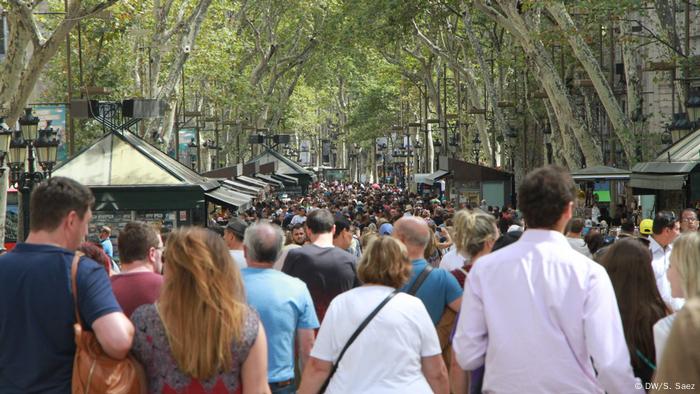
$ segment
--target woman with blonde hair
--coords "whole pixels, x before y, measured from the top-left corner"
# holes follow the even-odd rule
[[[230,393],[248,393],[270,393],[267,381],[267,348],[264,330],[256,313],[246,305],[241,276],[229,253],[223,240],[213,232],[200,228],[191,227],[176,231],[169,236],[163,260],[166,264],[163,287],[158,303],[140,306],[131,317],[136,330],[132,352],[145,368],[150,393],[174,392],[180,393],[201,392]]]
[[[671,296],[674,298],[691,298],[700,295],[700,233],[696,232],[689,232],[682,235],[674,241],[670,260],[670,264],[667,274],[668,279],[671,285]],[[675,313],[658,321],[653,327],[657,361],[661,360],[665,344],[671,331],[671,328],[676,317]]]
[[[496,218],[492,215],[477,211],[461,210],[454,215],[454,229],[455,235],[453,239],[456,248],[446,255],[443,261],[447,258],[449,267],[457,267],[450,270],[463,289],[467,274],[479,258],[491,252],[499,236]],[[480,392],[481,380],[483,376],[483,367],[472,372],[470,382],[470,375],[457,364],[455,356],[450,358],[450,375],[451,385],[454,392],[467,392],[467,388]]]
[[[320,328],[308,365],[304,370],[299,394],[320,393],[325,382],[329,383],[324,393],[422,393],[431,392],[447,394],[449,390],[446,367],[442,359],[438,338],[430,316],[419,298],[397,291],[410,279],[412,267],[404,245],[394,238],[381,236],[370,243],[359,264],[358,275],[364,285],[336,296],[331,303]],[[364,326],[352,343],[348,341],[360,326]],[[337,371],[331,374],[335,364]]]
[[[452,251],[448,252],[440,263],[440,267],[452,272],[462,287],[464,287],[464,282],[467,274],[478,257],[490,253],[496,241],[499,237],[499,233],[496,220],[492,215],[480,212],[471,212],[467,210],[460,210],[455,214],[454,221],[454,235],[453,240],[455,247]]]

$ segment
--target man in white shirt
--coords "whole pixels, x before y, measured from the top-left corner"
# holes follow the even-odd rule
[[[292,219],[290,224],[293,226],[297,224],[302,224],[307,220],[306,213],[306,208],[302,207],[298,207],[297,213]]]
[[[680,234],[680,223],[677,218],[672,212],[666,211],[659,211],[655,217],[653,223],[649,247],[653,256],[652,266],[656,280],[657,287],[662,298],[675,312],[681,309],[685,300],[681,298],[673,298],[671,292],[671,285],[666,274],[669,268],[673,242]]]
[[[224,230],[224,240],[229,248],[229,252],[234,261],[240,269],[247,267],[247,264],[245,259],[243,250],[244,244],[244,234],[248,226],[246,222],[239,218],[235,217],[230,220]]]
[[[693,208],[685,208],[681,213],[680,228],[680,232],[683,233],[690,232],[694,232],[698,231],[699,224],[696,210]]]
[[[516,243],[481,258],[467,277],[462,305],[453,345],[458,363],[463,370],[474,370],[485,365],[482,391],[500,393],[622,393],[633,392],[637,383],[633,373],[613,287],[604,268],[583,255],[572,252],[563,232],[572,215],[576,188],[569,173],[561,167],[547,166],[529,173],[520,186],[518,195],[520,208],[529,227]]]
[[[585,242],[582,238],[581,235],[584,225],[584,221],[579,218],[572,218],[569,224],[569,230],[566,235],[566,239],[573,249],[587,257],[591,257],[591,254]]]

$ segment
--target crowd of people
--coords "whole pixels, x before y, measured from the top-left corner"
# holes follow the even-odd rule
[[[577,190],[568,172],[553,165],[530,172],[520,184],[518,209],[454,204],[384,185],[352,183],[315,184],[307,195],[296,199],[260,201],[250,210],[233,215],[218,211],[207,227],[184,227],[166,234],[145,223],[131,222],[119,230],[116,242],[120,265],[114,267],[110,228],[100,228],[100,243],[85,243],[94,199],[88,188],[61,176],[44,181],[32,192],[28,240],[0,257],[0,393],[69,393],[75,352],[71,266],[77,249],[83,253],[74,282],[83,329],[93,332],[105,354],[117,360],[131,355],[144,370],[148,392],[156,393],[565,393],[619,393],[683,389],[700,391],[700,370],[697,347],[687,345],[700,335],[700,235],[686,210],[679,221],[671,212],[659,212],[649,227],[650,235],[624,231],[597,244],[582,235],[585,221],[573,217]]]

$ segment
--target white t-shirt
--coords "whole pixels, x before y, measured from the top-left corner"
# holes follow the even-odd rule
[[[238,265],[239,269],[247,268],[247,264],[244,255],[243,250],[229,250],[229,252],[235,263]]]
[[[447,252],[442,258],[440,262],[439,267],[448,271],[452,271],[463,267],[466,261],[471,260],[467,257],[463,256],[457,252],[456,248],[454,248]]]
[[[306,216],[294,215],[290,223],[292,226],[297,224],[301,224],[305,222],[307,218]]]
[[[674,313],[656,322],[653,326],[653,331],[654,343],[656,355],[656,365],[658,366],[662,358],[663,352],[665,348],[666,343],[671,332],[671,329],[676,316],[676,314]]]
[[[344,355],[325,393],[430,393],[431,389],[422,372],[422,358],[442,354],[436,331],[428,313],[420,299],[405,293],[399,293],[384,306],[350,346]],[[364,320],[394,289],[384,286],[363,286],[343,293],[335,297],[331,303],[320,328],[311,356],[321,360],[335,362],[349,338]]]

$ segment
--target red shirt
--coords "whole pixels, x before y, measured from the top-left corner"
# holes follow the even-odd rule
[[[137,271],[139,272],[127,272],[115,275],[110,278],[114,294],[124,312],[129,318],[135,309],[144,304],[153,304],[158,299],[163,281],[163,276],[152,272]]]

